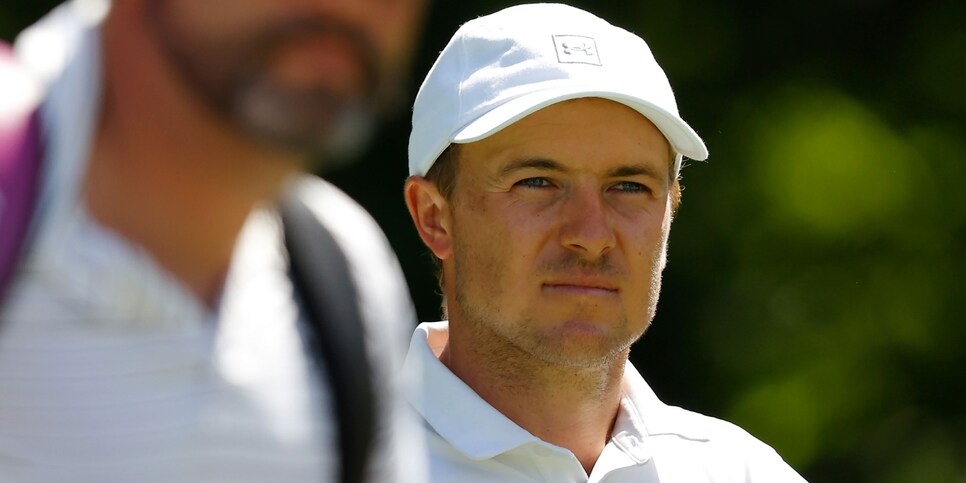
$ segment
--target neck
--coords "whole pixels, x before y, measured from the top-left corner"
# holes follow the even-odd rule
[[[167,68],[156,52],[143,42],[142,35],[109,16],[103,28],[104,83],[100,114],[84,183],[84,199],[91,214],[102,224],[147,250],[155,260],[211,307],[217,297],[238,235],[248,215],[258,202],[274,198],[286,179],[298,171],[298,159],[290,154],[272,151],[245,139],[194,97]]]
[[[472,328],[455,313],[450,312],[449,338],[439,358],[446,366],[492,406],[518,425],[542,440],[570,450],[582,464],[586,472],[590,473],[610,437],[619,407],[624,366],[628,355],[626,351],[607,364],[584,367],[564,366],[546,362],[526,353],[491,331]]]

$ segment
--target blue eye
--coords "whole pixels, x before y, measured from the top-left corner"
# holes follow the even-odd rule
[[[527,178],[519,181],[514,184],[517,185],[526,187],[531,188],[543,188],[550,187],[551,183],[545,178],[537,177],[535,178]]]
[[[650,192],[651,190],[646,186],[642,184],[634,182],[626,181],[622,181],[614,185],[614,189],[624,192],[636,193],[645,192]]]

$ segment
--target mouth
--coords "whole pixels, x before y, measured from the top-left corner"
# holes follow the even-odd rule
[[[616,284],[605,279],[593,277],[575,277],[548,281],[543,284],[543,289],[555,293],[566,294],[580,296],[609,296],[616,295],[619,291]]]
[[[348,95],[363,95],[368,88],[369,81],[358,52],[346,39],[331,35],[323,36],[303,36],[278,47],[271,62],[278,78],[285,85],[308,87],[319,85],[327,85],[328,89]]]
[[[299,16],[280,21],[255,34],[247,41],[248,49],[254,57],[263,59],[274,67],[275,72],[281,82],[303,87],[321,83],[332,91],[362,95],[371,94],[379,83],[378,51],[369,36],[355,25],[326,16]]]

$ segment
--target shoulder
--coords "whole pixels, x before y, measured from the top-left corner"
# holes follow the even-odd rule
[[[800,483],[805,481],[781,457],[773,448],[737,425],[721,419],[663,403],[655,394],[632,365],[628,364],[624,375],[630,397],[644,427],[648,447],[658,465],[673,474],[690,475],[688,481],[703,481],[698,475],[714,476],[713,481]]]
[[[662,418],[661,424],[649,424],[652,434],[675,434],[681,437],[697,441],[717,442],[731,444],[736,443],[763,444],[746,430],[731,422],[676,406],[662,405],[661,412]]]
[[[734,475],[736,481],[749,482],[778,482],[799,483],[805,481],[773,448],[737,425],[727,421],[674,406],[665,406],[660,417],[664,422],[650,430],[649,438],[676,455],[665,454],[664,458],[681,459],[683,464],[692,464],[701,460],[710,473],[721,475]]]
[[[397,258],[381,228],[365,209],[334,185],[316,176],[306,175],[298,179],[296,188],[300,197],[330,233],[343,251],[360,293],[362,308],[378,319],[389,317],[395,318],[407,317],[413,309],[407,286]],[[416,323],[414,314],[411,320],[406,318],[406,338]],[[385,308],[391,309],[387,314]]]
[[[335,239],[345,256],[359,292],[361,310],[365,318],[376,323],[388,323],[392,318],[406,326],[404,338],[408,338],[409,331],[415,326],[415,318],[407,286],[397,259],[386,237],[376,222],[361,206],[332,184],[316,176],[306,175],[299,179],[295,188],[301,198]]]
[[[392,402],[380,406],[382,414],[378,423],[380,433],[376,459],[382,462],[375,471],[379,473],[372,481],[416,481],[421,479],[424,455],[424,440],[414,416],[402,397],[405,380],[398,373],[403,361],[403,352],[412,329],[416,324],[415,314],[402,271],[386,237],[374,219],[356,202],[332,184],[316,176],[306,175],[299,178],[295,187],[300,198],[332,235],[345,257],[355,284],[359,309],[365,326],[365,345],[373,365],[373,379],[381,400]]]
[[[316,176],[306,175],[298,179],[296,188],[300,197],[332,235],[344,253],[351,269],[356,276],[356,283],[365,287],[369,287],[386,297],[390,294],[399,291],[404,282],[398,261],[385,235],[373,218],[356,202],[332,184]],[[408,299],[408,290],[405,295]]]
[[[388,242],[378,225],[360,205],[339,189],[330,183],[316,176],[304,175],[296,183],[299,196],[333,235],[342,248],[350,253],[358,251],[384,251],[389,249]]]

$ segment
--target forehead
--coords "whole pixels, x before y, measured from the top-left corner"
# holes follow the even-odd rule
[[[610,100],[595,98],[583,98],[556,103],[533,113],[487,138],[460,146],[460,167],[484,173],[496,174],[504,170],[506,166],[524,160],[550,160],[566,170],[593,172],[610,172],[622,166],[644,166],[658,175],[669,176],[670,147],[664,135],[644,116],[632,108]]]

